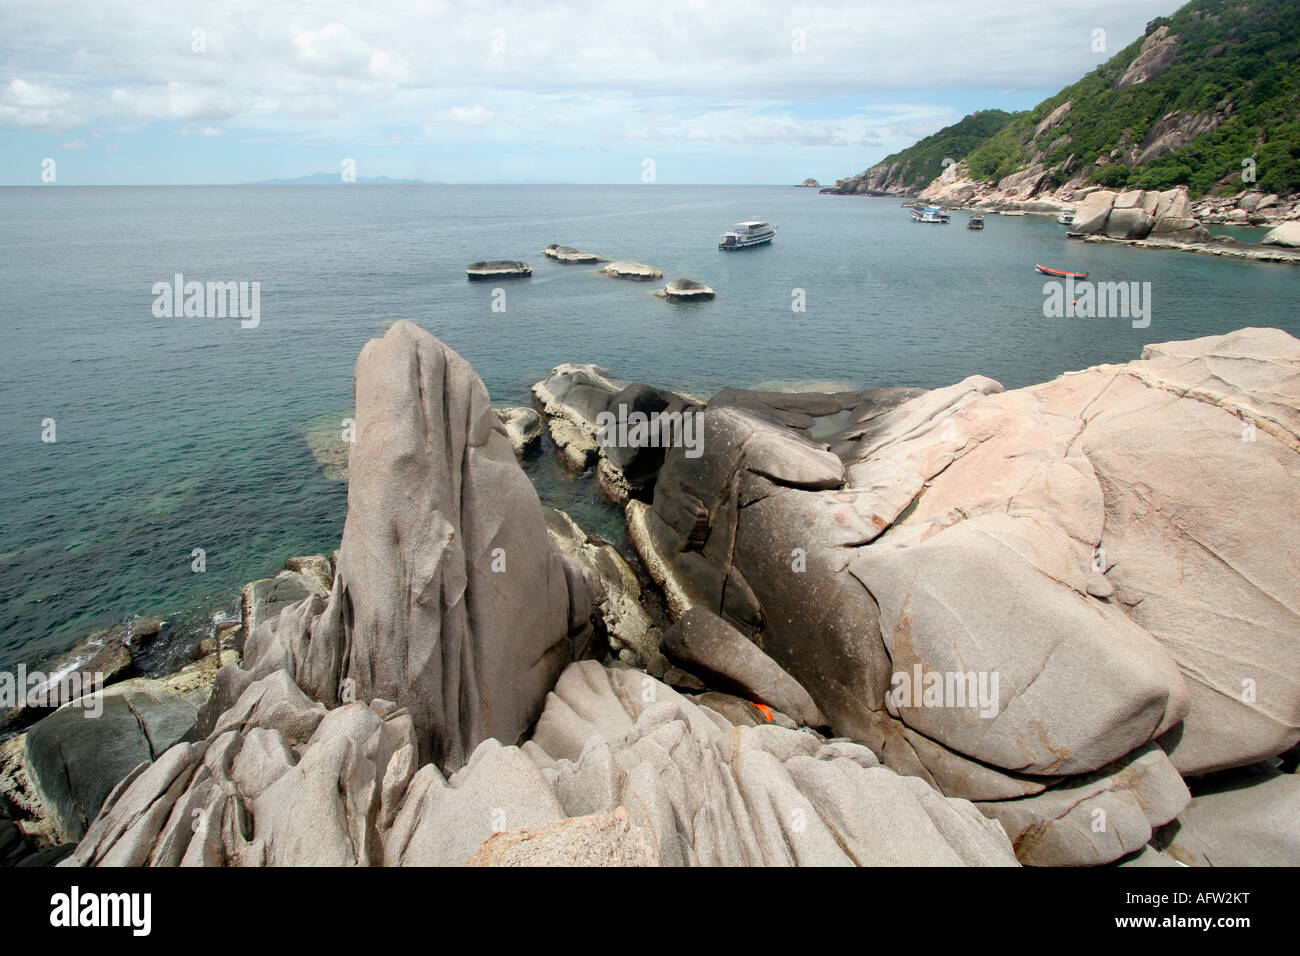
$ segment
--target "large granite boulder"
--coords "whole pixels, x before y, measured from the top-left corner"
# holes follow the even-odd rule
[[[560,823],[499,832],[488,838],[466,865],[475,867],[556,866],[644,867],[661,865],[660,857],[646,829],[631,824],[626,808],[619,806],[614,812],[569,818]]]
[[[1197,792],[1186,811],[1160,835],[1158,843],[1170,857],[1186,865],[1224,867],[1247,866],[1300,867],[1300,775],[1252,768],[1226,775]]]
[[[662,584],[673,615],[700,604],[746,633],[809,693],[837,733],[864,742],[890,767],[926,778],[945,793],[982,801],[1021,800],[1102,770],[1158,739],[1179,773],[1192,774],[1254,762],[1289,749],[1300,737],[1300,560],[1280,546],[1300,530],[1293,499],[1300,475],[1300,342],[1278,330],[1248,329],[1228,335],[1148,347],[1141,361],[1092,369],[1011,393],[979,377],[922,395],[809,396],[794,410],[789,399],[747,394],[714,397],[704,413],[705,455],[695,460],[670,450],[650,504],[628,503],[629,534],[649,572]],[[1066,841],[1049,856],[1053,862],[1097,863],[1097,845]],[[1136,825],[1101,855],[1129,852],[1144,836]]]
[[[1280,224],[1271,230],[1260,240],[1261,244],[1288,247],[1300,247],[1300,221],[1289,221]]]
[[[383,698],[409,710],[422,755],[451,770],[462,765],[479,742],[489,737],[516,742],[539,713],[543,697],[567,662],[583,654],[591,637],[591,599],[585,574],[554,547],[547,535],[536,492],[518,465],[504,426],[492,410],[486,389],[469,364],[431,335],[408,322],[399,322],[363,349],[356,368],[356,440],[351,456],[348,512],[332,590],[284,609],[277,619],[258,626],[249,639],[245,664],[253,680],[284,667],[313,698],[329,705]]]

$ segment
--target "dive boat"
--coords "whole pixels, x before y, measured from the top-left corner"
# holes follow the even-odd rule
[[[984,219],[980,216],[973,216],[968,220],[967,228],[971,230],[982,230],[984,227]]]
[[[1059,278],[1072,278],[1080,280],[1088,278],[1089,273],[1085,272],[1081,273],[1065,271],[1048,267],[1039,264],[1035,266],[1037,271],[1043,274]]]
[[[767,243],[774,239],[775,227],[764,221],[755,220],[737,223],[733,230],[724,234],[718,246],[719,250],[728,251],[755,246]]]
[[[1074,211],[1063,211],[1056,221],[1060,224],[1067,225],[1073,224],[1074,218]]]
[[[950,218],[949,214],[937,207],[933,206],[926,206],[919,209],[915,208],[910,210],[911,220],[915,222],[928,223],[932,224],[949,222]]]

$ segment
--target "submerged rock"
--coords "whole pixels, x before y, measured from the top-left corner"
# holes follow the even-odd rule
[[[604,258],[591,253],[584,252],[568,246],[552,244],[542,251],[546,257],[554,261],[566,264],[591,264],[608,261]]]

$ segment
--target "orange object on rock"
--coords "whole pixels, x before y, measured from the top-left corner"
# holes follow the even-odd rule
[[[766,705],[751,701],[750,704],[760,711],[764,716],[768,722],[772,722],[774,718],[772,710]]]

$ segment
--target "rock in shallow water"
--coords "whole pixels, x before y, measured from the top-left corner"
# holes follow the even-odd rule
[[[678,279],[668,282],[662,290],[656,291],[656,295],[674,302],[706,301],[715,298],[716,294],[713,289],[702,283],[687,279]]]
[[[646,264],[625,260],[618,260],[596,271],[606,276],[637,281],[647,281],[662,278],[663,272]]]
[[[466,268],[467,277],[471,281],[484,281],[496,279],[528,277],[532,272],[531,267],[525,262],[514,260],[492,260],[475,262]]]

